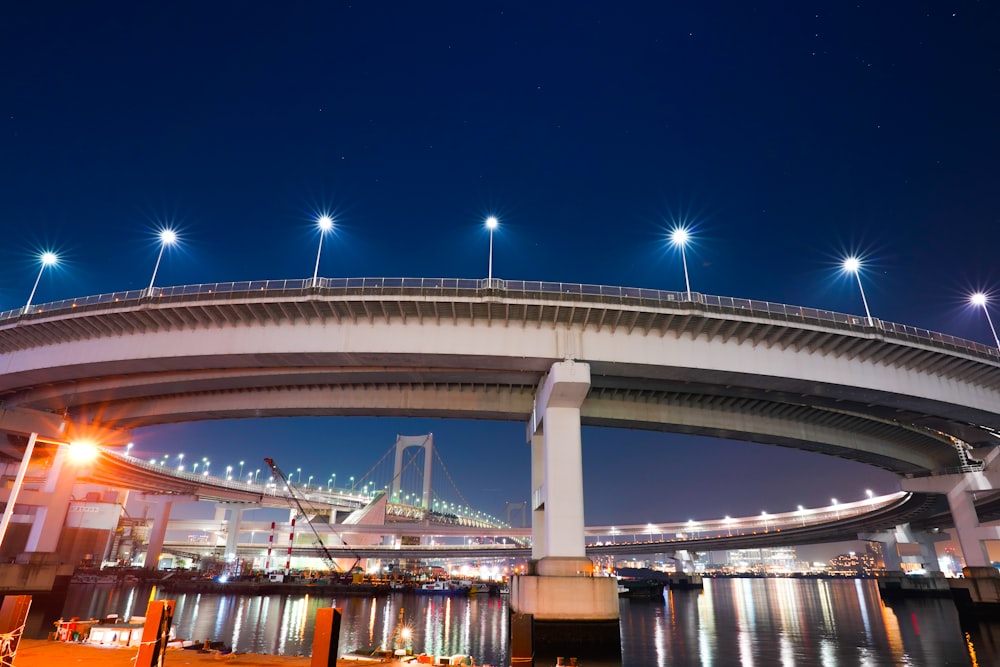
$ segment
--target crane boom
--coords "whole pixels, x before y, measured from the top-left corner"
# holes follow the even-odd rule
[[[327,548],[309,515],[305,510],[283,471],[280,469],[272,458],[265,458],[264,461],[270,468],[273,474],[282,481],[287,491],[289,496],[294,502],[301,515],[305,517],[308,524],[324,554],[323,558],[332,571],[337,571],[339,570],[335,560]],[[351,569],[359,563],[360,557],[355,554],[356,558],[355,562]],[[341,536],[341,540],[350,550],[350,547]]]

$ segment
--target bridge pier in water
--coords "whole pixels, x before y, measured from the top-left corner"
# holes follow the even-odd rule
[[[580,419],[580,408],[590,388],[590,369],[588,364],[562,360],[553,365],[537,390],[529,435],[532,455],[532,518],[533,556],[527,573],[513,577],[510,596],[511,612],[531,615],[534,620],[533,634],[536,656],[617,654],[621,652],[617,584],[613,577],[595,577],[592,563],[585,551],[583,482]]]
[[[987,548],[986,542],[1000,540],[1000,526],[986,526],[981,524],[975,505],[975,494],[1000,489],[1000,447],[993,447],[986,450],[981,449],[973,451],[983,462],[983,469],[950,474],[903,479],[901,485],[904,490],[918,492],[941,493],[946,495],[954,525],[955,536],[959,543],[965,565],[963,569],[964,579],[952,581],[952,589],[962,588],[968,591],[969,601],[974,607],[987,607],[995,610],[1000,609],[1000,576],[992,564]]]

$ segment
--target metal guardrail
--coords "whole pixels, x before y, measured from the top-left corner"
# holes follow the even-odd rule
[[[162,300],[176,301],[188,297],[216,296],[246,298],[252,295],[291,296],[314,294],[324,290],[363,295],[396,290],[431,295],[449,292],[475,292],[482,296],[512,296],[533,294],[570,296],[625,303],[637,301],[652,302],[661,307],[683,305],[702,309],[706,312],[741,314],[779,321],[813,322],[840,330],[871,331],[893,338],[924,343],[953,350],[973,353],[995,360],[1000,360],[1000,350],[992,346],[921,328],[874,319],[870,325],[866,317],[819,309],[748,299],[652,289],[570,283],[492,279],[429,278],[309,278],[303,279],[247,281],[202,284],[123,291],[38,304],[0,312],[0,326],[39,314],[56,315],[95,305],[137,305]]]

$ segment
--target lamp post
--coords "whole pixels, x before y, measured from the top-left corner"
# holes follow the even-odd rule
[[[177,242],[177,235],[175,231],[169,228],[165,228],[159,232],[160,248],[151,278],[148,290],[149,294],[152,295],[155,280],[165,247],[172,245]]]
[[[798,505],[797,508],[797,512],[800,516],[801,520],[801,524],[804,528],[805,522],[805,509],[802,505]]]
[[[764,527],[764,531],[765,533],[769,532],[768,529],[767,521],[768,517],[768,513],[766,511],[762,511],[761,515],[763,519]]]
[[[324,238],[326,233],[332,229],[334,225],[333,220],[329,215],[322,215],[317,220],[317,225],[320,231],[320,235],[316,259],[313,277],[313,286],[318,285],[318,271],[323,243]]]
[[[239,463],[240,468],[239,469],[239,476],[241,479],[243,475],[244,463],[245,463],[242,459]]]
[[[857,282],[863,303],[869,327],[874,327],[866,297],[860,277],[861,260],[854,256],[845,258],[842,265],[844,272],[854,274]]]
[[[684,227],[678,227],[673,229],[670,235],[671,244],[680,248],[685,279],[686,295],[687,300],[691,301],[691,292],[688,269],[686,262],[686,246],[690,239],[690,234],[688,229]]]
[[[177,468],[179,471],[183,471],[183,463],[184,455],[185,454],[181,453],[177,456],[178,460],[178,464]]]
[[[27,312],[30,306],[40,281],[40,279],[46,267],[56,264],[58,260],[58,258],[56,254],[52,252],[45,252],[40,255],[39,260],[41,265],[32,289],[24,308],[24,312]]]
[[[299,467],[300,468],[296,468],[297,478],[298,481],[301,485],[301,468]]]
[[[0,545],[2,545],[15,508],[38,436],[37,432],[32,432],[29,436],[25,451],[12,484],[5,509],[0,520]],[[89,442],[71,442],[63,443],[68,447],[67,452],[68,459],[72,462],[82,465],[94,460],[100,454],[96,444]]]
[[[835,509],[835,517],[838,521],[840,517],[839,508],[839,503],[837,499],[832,497],[831,502]]]
[[[314,475],[310,475],[308,478],[306,486],[307,490],[310,487],[311,483],[311,481],[314,477]]]
[[[988,298],[983,292],[978,292],[970,296],[970,300],[972,304],[981,307],[986,317],[997,348],[1000,350],[1000,339],[998,336],[987,307]]]
[[[253,478],[254,484],[258,483],[258,478],[260,471],[260,469],[256,469]]]
[[[498,225],[498,219],[494,216],[489,216],[484,223],[489,231],[489,244],[488,267],[488,277],[487,288],[492,287],[492,273],[493,251],[493,233]]]

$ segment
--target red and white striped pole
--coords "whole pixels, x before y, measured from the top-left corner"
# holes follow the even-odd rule
[[[289,541],[285,571],[285,575],[286,577],[290,575],[290,567],[292,555],[292,551],[294,542],[295,518],[291,518],[291,525]]]
[[[271,531],[268,544],[266,560],[264,569],[265,573],[269,573],[271,565],[271,558],[273,545],[275,536],[276,524],[275,522],[271,522]]]

